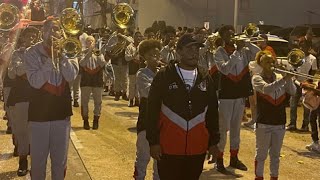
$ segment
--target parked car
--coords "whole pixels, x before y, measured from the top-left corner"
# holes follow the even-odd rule
[[[285,28],[275,29],[270,32],[270,34],[277,35],[279,37],[289,41],[290,35],[292,31],[294,28],[292,27],[289,27]]]

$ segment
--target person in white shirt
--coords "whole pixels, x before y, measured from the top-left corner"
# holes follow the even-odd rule
[[[310,69],[311,70],[315,70],[317,69],[317,65],[316,58],[311,54],[309,52],[312,46],[312,42],[305,39],[305,37],[302,37],[299,41],[299,48],[305,53],[305,57],[304,62],[300,67],[293,67],[293,69],[300,73],[309,74]],[[297,130],[296,126],[297,116],[297,107],[299,102],[302,95],[302,90],[300,86],[301,82],[308,80],[302,77],[296,77],[296,81],[295,81],[297,88],[296,94],[292,96],[291,95],[290,104],[290,122],[286,129],[290,131],[292,131]],[[303,122],[301,129],[303,131],[309,131],[309,126],[308,128],[309,122],[309,118],[310,110],[304,107]]]

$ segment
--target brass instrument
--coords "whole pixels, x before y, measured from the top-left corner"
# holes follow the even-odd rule
[[[208,46],[208,50],[210,53],[214,53],[214,52],[217,48],[223,44],[223,42],[221,38],[221,37],[217,31],[216,33],[209,35],[207,39],[206,43]]]
[[[76,9],[71,8],[67,8],[62,11],[60,18],[59,16],[59,18],[62,30],[63,37],[64,38],[53,40],[58,42],[58,46],[63,54],[68,58],[75,58],[81,51],[82,47],[80,42],[77,38],[71,37],[67,37],[67,34],[72,36],[76,36],[78,33],[82,31],[83,25],[83,21],[81,16],[76,10]]]
[[[244,32],[245,35],[250,38],[258,35],[260,30],[259,31],[259,27],[254,23],[247,23],[249,24],[245,27]]]
[[[0,8],[0,31],[9,31],[11,30],[18,24],[20,20],[19,15],[19,9],[15,6],[11,4],[5,3],[1,3]]]
[[[289,64],[296,69],[302,65],[305,61],[305,54],[302,50],[298,49],[294,48],[296,49],[292,49],[288,54],[287,59]],[[273,70],[281,73],[290,74],[296,76],[302,77],[308,79],[316,81],[320,81],[320,77],[307,74],[298,72],[295,70],[287,70],[287,69],[283,67],[276,66],[272,68]]]
[[[80,41],[76,38],[72,37],[68,37],[67,34],[70,36],[75,36],[80,32],[82,31],[83,23],[82,17],[76,10],[76,9],[71,8],[67,8],[62,11],[60,18],[59,16],[59,18],[61,29],[63,37],[62,38],[58,38],[52,37],[52,42],[51,51],[53,64],[55,69],[58,71],[59,64],[59,60],[55,59],[54,48],[57,48],[59,53],[63,54],[66,58],[74,58],[78,56],[82,49],[82,47]]]
[[[118,27],[122,29],[126,29],[132,25],[134,21],[134,11],[130,5],[126,3],[119,3],[113,8],[112,19],[113,23]],[[131,43],[133,42],[133,39],[127,36],[121,34],[117,32],[114,32],[110,37],[108,41],[112,39],[117,39],[117,43],[116,41],[115,44],[109,44],[109,41],[108,44],[109,48],[110,46],[110,50],[108,51],[111,56],[116,56],[120,54],[126,47],[128,42]]]
[[[291,50],[288,54],[288,63],[290,64],[295,68],[300,67],[304,62],[305,58],[305,54],[302,50],[295,48]]]
[[[113,23],[117,26],[122,29],[126,29],[133,24],[134,20],[133,14],[134,16],[134,11],[130,5],[126,3],[118,3],[113,9],[112,16],[111,16]]]
[[[257,35],[258,35],[260,31],[258,26],[254,23],[248,23],[248,24],[245,28],[243,32],[239,34],[236,34],[233,39],[237,41],[241,40],[249,42],[255,42],[260,41],[262,40],[257,37]]]

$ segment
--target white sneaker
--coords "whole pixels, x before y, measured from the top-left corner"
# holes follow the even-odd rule
[[[315,151],[319,153],[320,153],[320,146],[318,142],[314,142],[309,145],[306,145],[306,148],[311,151]]]

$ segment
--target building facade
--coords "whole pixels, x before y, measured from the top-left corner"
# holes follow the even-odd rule
[[[190,27],[199,26],[203,26],[205,21],[209,22],[211,28],[215,29],[223,24],[233,24],[234,22],[235,1],[238,1],[238,26],[244,26],[250,22],[258,23],[262,22],[269,25],[276,25],[286,27],[302,24],[320,24],[320,0],[265,0],[108,0],[110,7],[120,2],[127,2],[133,7],[136,12],[136,25],[141,30],[151,26],[154,21],[165,21],[167,25],[178,26],[186,26]],[[84,16],[87,23],[92,25],[92,27],[101,27],[103,23],[101,20],[101,15],[99,15],[100,7],[94,0],[84,0]],[[110,11],[108,10],[106,24],[111,27]]]

